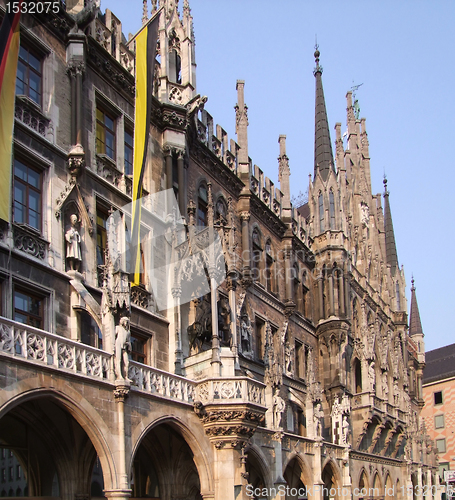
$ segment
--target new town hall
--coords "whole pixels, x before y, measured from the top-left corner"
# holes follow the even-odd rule
[[[404,274],[398,263],[387,184],[382,195],[371,192],[369,147],[365,119],[359,117],[351,92],[347,93],[347,145],[343,142],[340,123],[335,124],[333,151],[325,104],[318,50],[315,54],[315,155],[307,203],[297,207],[290,202],[291,159],[286,156],[286,136],[277,137],[278,185],[264,175],[248,156],[248,120],[243,81],[237,81],[236,140],[230,139],[205,108],[206,98],[197,93],[193,23],[188,1],[144,1],[142,25],[159,14],[158,40],[150,115],[149,159],[143,181],[145,195],[173,189],[181,215],[181,231],[171,224],[163,238],[147,238],[152,230],[163,226],[170,214],[163,207],[143,206],[140,283],[131,286],[122,251],[128,238],[126,205],[131,202],[135,98],[135,38],[125,39],[120,21],[111,11],[100,12],[93,0],[66,0],[57,13],[23,15],[16,87],[11,222],[0,221],[0,444],[4,460],[15,464],[2,469],[1,496],[59,497],[65,499],[146,497],[164,500],[216,499],[279,498],[278,486],[289,486],[286,498],[302,498],[297,489],[308,488],[308,498],[440,498],[436,451],[420,419],[425,353],[414,286],[408,320]],[[208,285],[205,293],[185,301],[182,296],[183,281],[198,273]],[[185,265],[173,260],[170,298],[164,311],[159,305],[165,282],[163,271],[176,254]],[[217,281],[219,267],[206,244],[219,237],[226,277]]]

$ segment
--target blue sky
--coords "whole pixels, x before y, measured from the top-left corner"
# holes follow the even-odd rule
[[[455,172],[452,147],[455,110],[454,89],[455,1],[333,1],[279,0],[189,0],[195,27],[197,70],[197,91],[209,98],[205,108],[233,139],[235,127],[236,79],[245,79],[245,100],[249,110],[249,156],[277,185],[278,169],[278,135],[287,134],[287,153],[290,159],[292,195],[306,191],[314,160],[314,48],[316,35],[318,40],[329,123],[334,141],[334,124],[339,121],[346,128],[346,93],[353,84],[363,83],[357,94],[369,137],[373,192],[383,192],[382,177],[386,172],[399,261],[405,268],[408,287],[408,308],[412,273],[414,277],[427,351],[455,342],[455,329],[450,318],[455,302],[454,284],[455,274],[452,258],[455,238],[452,227]],[[142,0],[101,0],[102,12],[108,7],[121,20],[125,36],[141,28]]]

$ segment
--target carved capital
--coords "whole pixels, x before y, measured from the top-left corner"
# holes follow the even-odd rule
[[[250,219],[250,212],[246,211],[244,211],[240,213],[240,218],[242,222],[248,222]]]
[[[86,69],[85,64],[83,61],[79,61],[73,60],[68,63],[67,68],[66,70],[68,75],[72,78],[74,78],[79,75],[83,75],[84,74]]]
[[[119,385],[113,390],[115,401],[117,402],[121,402],[123,403],[125,401],[129,394],[130,387],[127,385]]]

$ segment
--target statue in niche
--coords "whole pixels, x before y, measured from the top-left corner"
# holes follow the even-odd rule
[[[240,331],[241,341],[241,350],[244,355],[252,354],[251,344],[252,346],[252,328],[251,323],[247,315],[243,315],[241,319]]]
[[[189,326],[187,330],[190,344],[190,349],[196,349],[199,353],[202,349],[203,342],[210,342],[212,335],[212,330],[211,307],[210,294],[207,294],[201,298],[195,300],[196,310],[195,320],[193,324]]]
[[[82,259],[81,254],[81,238],[77,228],[78,221],[78,217],[75,213],[70,216],[71,226],[65,233],[66,247],[66,259],[69,270],[74,271],[79,271]]]
[[[286,342],[285,347],[285,372],[287,376],[293,376],[294,372],[294,355],[295,347],[288,342]]]
[[[348,443],[348,437],[350,429],[350,427],[347,416],[343,415],[342,423],[341,442],[342,445],[347,445]]]
[[[375,365],[374,361],[371,361],[368,368],[368,376],[370,384],[370,390],[373,391],[374,391],[375,387]]]
[[[382,388],[383,398],[386,400],[388,400],[389,389],[388,384],[387,372],[383,372],[382,375]]]
[[[228,299],[225,297],[221,297],[218,303],[218,329],[220,340],[224,345],[229,345],[230,340],[231,336],[230,334],[231,316],[231,310]]]
[[[117,380],[124,380],[128,382],[131,382],[128,377],[129,363],[129,354],[131,351],[131,338],[130,333],[129,318],[125,316],[122,316],[119,323],[115,330],[115,374]]]
[[[273,397],[273,425],[275,429],[281,428],[281,423],[282,415],[285,409],[285,404],[284,400],[280,397],[279,392],[279,387],[275,388],[275,393]]]
[[[399,406],[400,402],[400,395],[398,383],[397,379],[395,379],[394,382],[393,395],[394,393],[394,404],[397,406]]]
[[[322,437],[322,420],[324,416],[324,412],[321,408],[321,404],[317,403],[316,407],[314,408],[313,417],[314,425],[314,429],[316,437]]]

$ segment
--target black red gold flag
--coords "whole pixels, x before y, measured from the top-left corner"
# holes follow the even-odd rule
[[[132,218],[132,245],[134,249],[133,262],[134,277],[132,281],[132,285],[138,285],[140,281],[140,267],[141,263],[140,252],[140,236],[141,202],[144,175],[147,162],[147,157],[150,129],[153,82],[159,18],[159,11],[144,27],[136,36],[136,87],[135,110],[134,147],[133,172],[133,186],[132,199],[133,203]]]
[[[15,98],[15,87],[18,57],[19,51],[19,25],[21,6],[22,0],[18,2],[7,2],[6,3],[7,10],[0,29],[0,219],[9,221],[10,217],[11,199],[11,176],[12,152]],[[13,13],[12,4],[18,7],[17,13]]]

